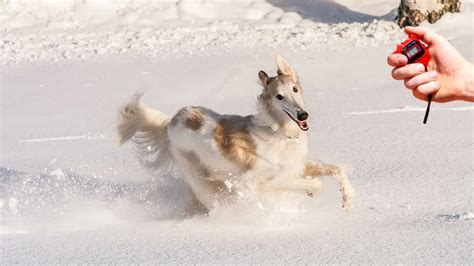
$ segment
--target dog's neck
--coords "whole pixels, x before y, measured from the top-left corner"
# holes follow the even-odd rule
[[[266,105],[263,99],[259,99],[258,104],[258,113],[254,116],[256,125],[260,127],[269,128],[275,133],[279,133],[285,136],[290,139],[299,139],[300,135],[305,133],[295,124],[295,122],[288,118],[277,114],[277,110],[272,110],[273,107]]]

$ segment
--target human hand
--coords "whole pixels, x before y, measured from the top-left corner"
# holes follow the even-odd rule
[[[387,58],[387,63],[395,68],[392,71],[392,77],[397,80],[404,80],[404,84],[406,88],[410,89],[415,97],[422,100],[428,100],[428,95],[432,94],[432,101],[437,102],[447,102],[457,100],[462,100],[474,102],[474,66],[470,63],[443,37],[424,27],[405,27],[404,30],[407,34],[413,34],[429,46],[429,50],[431,58],[427,68],[429,72],[425,72],[425,67],[421,63],[407,64],[408,58],[401,54],[390,54]]]

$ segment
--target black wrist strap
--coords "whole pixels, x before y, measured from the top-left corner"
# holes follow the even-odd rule
[[[430,109],[432,98],[432,94],[431,94],[429,95],[428,96],[428,102],[427,107],[425,113],[424,119],[423,120],[423,124],[426,124],[428,119]],[[428,72],[428,70],[426,66],[425,68],[425,72]]]
[[[432,95],[431,93],[428,97],[428,104],[425,112],[424,121],[423,119],[423,124],[426,124],[427,122],[427,121],[429,114],[432,98]]]

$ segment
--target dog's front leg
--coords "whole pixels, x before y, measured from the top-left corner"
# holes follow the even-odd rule
[[[324,188],[324,184],[322,182],[319,178],[308,179],[302,178],[298,178],[294,180],[293,181],[293,182],[285,186],[285,189],[294,190],[302,190],[306,192],[309,196],[312,196],[317,195],[322,192]]]
[[[298,177],[293,179],[282,182],[272,183],[268,183],[263,186],[263,190],[272,191],[304,191],[310,196],[316,195],[320,193],[323,189],[324,185],[320,179],[318,178],[307,179],[307,178]]]
[[[343,200],[342,207],[348,209],[352,209],[354,195],[355,193],[352,185],[347,175],[347,171],[346,171],[345,167],[332,165],[323,164],[319,164],[314,162],[308,162],[305,167],[304,176],[314,177],[330,175],[334,177],[338,183],[341,191]]]

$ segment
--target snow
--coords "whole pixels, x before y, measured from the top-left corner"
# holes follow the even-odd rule
[[[33,1],[11,0],[0,4],[1,109],[0,122],[0,264],[52,264],[209,263],[321,264],[325,263],[410,264],[468,264],[472,257],[472,184],[474,169],[473,138],[473,106],[467,103],[433,104],[428,124],[422,125],[425,104],[416,100],[396,81],[391,80],[385,58],[403,36],[395,24],[386,20],[399,1],[363,1],[349,0],[327,1],[232,1],[172,1]],[[273,74],[276,67],[272,57],[276,50],[287,57],[301,77],[311,121],[310,140],[310,157],[326,162],[347,164],[357,193],[353,211],[341,210],[339,191],[331,178],[324,178],[325,192],[314,198],[296,196],[272,210],[260,202],[244,202],[228,207],[220,207],[207,214],[193,206],[182,180],[148,171],[139,165],[130,146],[118,147],[115,143],[114,123],[118,107],[137,90],[145,91],[144,99],[150,105],[171,115],[184,105],[203,105],[223,113],[249,114],[255,111],[255,97],[260,89],[256,78],[259,69]],[[438,24],[428,25],[448,38],[469,60],[473,60],[472,2],[465,2],[462,14],[447,14]],[[233,185],[229,178],[225,185],[231,190]]]
[[[47,32],[37,33],[30,33],[6,32],[3,36],[3,45],[0,45],[0,53],[3,64],[30,62],[37,61],[56,61],[68,59],[93,59],[112,54],[129,54],[154,57],[162,57],[166,56],[177,57],[193,55],[208,55],[233,49],[247,47],[289,47],[293,50],[306,49],[313,46],[330,47],[336,42],[341,42],[359,47],[364,46],[376,46],[382,44],[392,43],[401,37],[398,27],[394,24],[386,21],[378,21],[372,24],[367,23],[354,25],[346,24],[339,24],[333,25],[313,23],[299,27],[294,27],[290,24],[252,25],[240,25],[235,21],[215,22],[212,26],[198,27],[180,27],[169,29],[154,28],[134,29],[124,29],[101,32],[64,32],[52,34]],[[387,38],[376,38],[383,33]]]
[[[273,47],[277,49],[283,46],[298,50],[316,46],[333,47],[332,43],[339,42],[358,47],[371,46],[392,43],[401,38],[399,29],[395,24],[382,20],[376,21],[378,17],[365,15],[363,20],[355,20],[363,23],[347,23],[325,24],[311,16],[305,17],[305,12],[294,13],[288,4],[279,4],[272,5],[264,1],[250,0],[236,2],[228,0],[210,1],[162,1],[142,3],[129,0],[113,1],[81,1],[77,0],[63,1],[31,1],[14,0],[5,2],[3,13],[0,17],[0,31],[3,31],[0,47],[0,64],[20,63],[39,61],[55,61],[71,59],[90,59],[112,54],[129,54],[155,57],[193,55],[207,55],[232,49],[246,47]],[[321,7],[316,1],[308,6],[296,3],[295,7],[308,8],[310,12],[328,9],[327,5],[337,5],[324,0]],[[346,8],[344,12],[336,12],[337,17],[352,19],[351,11]]]
[[[2,28],[42,27],[46,26],[51,29],[104,27],[133,26],[154,26],[162,24],[169,24],[174,25],[187,24],[200,20],[204,21],[224,19],[245,20],[263,20],[267,17],[274,21],[285,16],[282,10],[261,0],[242,0],[237,2],[230,0],[203,0],[199,1],[191,0],[140,1],[126,0],[72,0],[62,1],[48,0],[44,1],[38,0],[10,0],[4,4],[4,16]]]

